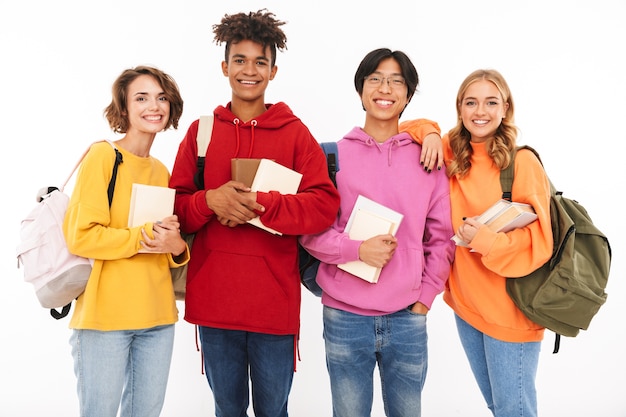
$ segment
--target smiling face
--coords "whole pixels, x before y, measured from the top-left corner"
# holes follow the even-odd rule
[[[363,91],[361,95],[362,104],[366,111],[366,118],[382,121],[398,121],[400,115],[408,103],[406,82],[403,81],[401,65],[394,59],[390,57],[381,61],[374,73],[368,75],[363,85]]]
[[[127,101],[126,106],[128,115],[129,127],[129,131],[134,130],[140,132],[154,134],[163,130],[167,127],[170,113],[170,103],[165,94],[163,89],[154,77],[149,75],[140,75],[128,85],[127,92]]]
[[[470,133],[472,142],[483,142],[492,137],[500,125],[504,117],[509,106],[504,100],[499,90],[494,83],[486,80],[478,80],[469,85],[464,94],[459,104],[460,116],[464,126]]]
[[[232,97],[233,107],[237,107],[244,104],[251,105],[264,106],[264,94],[270,80],[274,78],[277,70],[276,66],[271,67],[271,52],[269,47],[264,47],[260,44],[250,40],[244,40],[230,45],[229,57],[227,62],[222,62],[222,70],[224,75],[228,77],[232,91]]]

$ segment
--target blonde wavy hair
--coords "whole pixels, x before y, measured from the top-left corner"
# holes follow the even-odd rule
[[[471,166],[470,160],[472,153],[472,149],[470,145],[471,134],[465,127],[461,118],[461,109],[462,101],[469,86],[475,82],[485,80],[493,83],[500,92],[504,105],[508,104],[504,118],[494,134],[493,138],[487,140],[486,145],[487,151],[494,163],[501,170],[507,167],[511,161],[511,151],[515,148],[518,130],[514,122],[514,104],[510,89],[504,78],[498,71],[491,69],[479,69],[468,75],[459,88],[456,101],[457,117],[457,125],[448,132],[453,159],[447,163],[447,172],[450,177],[455,176],[462,178],[467,175]]]

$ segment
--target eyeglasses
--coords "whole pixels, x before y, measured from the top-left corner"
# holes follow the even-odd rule
[[[406,84],[404,77],[397,75],[387,77],[383,77],[380,75],[373,74],[364,78],[366,84],[371,87],[377,87],[381,85],[384,80],[386,80],[389,87],[394,88],[400,88],[405,86]]]

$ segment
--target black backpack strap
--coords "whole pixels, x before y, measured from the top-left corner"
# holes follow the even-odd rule
[[[512,201],[512,185],[514,177],[514,171],[515,159],[517,152],[521,149],[525,149],[529,150],[534,153],[537,158],[541,164],[543,164],[540,157],[538,152],[535,149],[528,145],[522,145],[516,147],[511,153],[511,160],[509,165],[505,169],[501,170],[500,175],[500,181],[502,189],[502,198],[509,201]]]
[[[511,192],[514,175],[514,171],[515,159],[517,151],[517,148],[511,152],[511,157],[509,165],[504,169],[500,171],[500,180],[502,191],[502,199],[512,201],[512,196]]]
[[[108,195],[109,207],[111,206],[113,197],[117,174],[119,165],[123,162],[123,157],[120,151],[116,148],[114,148],[115,154],[116,154],[114,166],[112,172],[112,176],[108,186]]]
[[[552,353],[554,354],[558,353],[560,346],[560,339],[561,335],[557,333],[555,333],[555,339],[554,348]]]
[[[196,171],[194,175],[194,183],[198,190],[203,190],[204,188],[204,173],[205,157],[203,156],[198,156],[196,162]]]
[[[123,157],[120,151],[110,142],[113,147],[115,152],[115,159],[114,166],[112,172],[112,176],[109,183],[107,191],[108,195],[109,207],[111,206],[112,202],[118,169],[119,165],[123,162]],[[50,314],[53,318],[57,320],[61,319],[65,317],[69,314],[71,306],[71,302],[66,305],[62,307],[61,311],[54,309],[50,309]]]
[[[338,150],[336,142],[324,142],[320,144],[325,154],[327,162],[328,173],[331,180],[336,188],[336,175],[339,170]]]
[[[197,137],[196,135],[197,149],[196,172],[194,175],[194,183],[199,191],[204,189],[204,178],[205,158],[208,147],[211,140],[214,119],[214,115],[209,115],[201,116],[199,119]]]
[[[62,307],[61,311],[57,311],[56,309],[50,309],[50,313],[53,318],[57,320],[61,319],[67,316],[69,313],[71,307],[71,303],[68,303],[68,304]]]

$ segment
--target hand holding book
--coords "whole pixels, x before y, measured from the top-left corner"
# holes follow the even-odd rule
[[[378,268],[383,268],[391,260],[398,245],[397,240],[392,234],[381,234],[363,240],[359,248],[359,260],[360,260],[368,265]]]
[[[254,177],[250,187],[252,192],[265,192],[276,191],[282,194],[296,194],[302,178],[301,174],[272,160],[263,158],[259,161],[258,165],[255,169]],[[282,235],[280,231],[275,230],[263,224],[259,216],[248,221],[248,223],[275,234]],[[231,171],[235,166],[235,162],[231,162]]]
[[[390,235],[394,237],[403,218],[402,214],[363,196],[359,195],[346,225],[345,231],[349,234],[350,239],[364,241],[380,235]],[[374,283],[378,281],[382,268],[370,265],[360,260],[356,260],[343,264],[339,264],[337,267],[369,282]]]
[[[532,206],[528,204],[516,202],[512,202],[507,200],[502,199],[498,201],[476,218],[477,222],[485,225],[495,232],[507,232],[517,228],[524,227],[537,219],[537,216]],[[465,242],[456,235],[451,238],[458,246],[468,246]]]
[[[174,208],[175,190],[167,187],[133,183],[132,188],[128,220],[128,227],[137,227],[142,226],[147,223],[156,223],[164,220],[164,227],[168,224],[170,218],[175,219],[177,225],[177,218],[172,217]],[[139,253],[149,253],[151,252],[164,253],[171,251],[165,249],[157,250],[153,248],[155,239],[150,239],[144,230],[142,232],[144,240],[143,249],[139,249]]]

